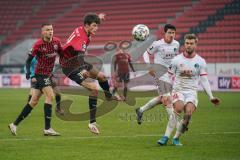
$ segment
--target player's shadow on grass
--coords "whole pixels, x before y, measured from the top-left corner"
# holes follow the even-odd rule
[[[65,99],[67,100],[62,100],[60,103],[60,107],[63,111],[63,114],[61,114],[57,112],[55,112],[57,117],[65,121],[85,121],[89,120],[90,111],[85,112],[81,113],[72,113],[70,109],[72,104],[75,102],[73,100]],[[106,100],[105,95],[103,91],[99,91],[98,94],[98,99],[102,100],[102,102],[97,108],[97,110],[96,117],[100,117],[110,112],[116,108],[118,104],[119,101],[113,100],[115,99],[110,100]],[[130,106],[135,106],[136,104],[136,98],[141,98],[152,97],[156,95],[155,91],[129,91],[127,100],[125,101],[124,102]],[[90,92],[88,90],[84,89],[63,89],[60,91],[64,94],[73,95],[79,95],[88,97],[90,94]]]

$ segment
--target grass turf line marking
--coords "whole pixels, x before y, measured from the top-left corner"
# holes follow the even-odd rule
[[[147,137],[158,137],[161,135],[133,135],[131,136],[90,136],[74,137],[63,137],[65,136],[52,137],[48,136],[50,137],[34,138],[9,138],[1,139],[0,137],[0,141],[29,141],[36,140],[34,141],[45,140],[66,140],[70,139],[68,140],[75,139],[92,139],[109,138],[130,138]],[[222,135],[231,134],[240,134],[240,132],[213,132],[211,133],[200,133],[200,135],[215,135],[224,134]]]

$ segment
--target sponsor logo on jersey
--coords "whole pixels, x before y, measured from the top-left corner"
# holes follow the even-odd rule
[[[55,52],[52,53],[44,55],[49,58],[57,56],[57,53]]]
[[[184,78],[184,77],[187,78],[191,78],[193,75],[193,71],[191,70],[183,70],[182,72],[181,70],[180,76]]]

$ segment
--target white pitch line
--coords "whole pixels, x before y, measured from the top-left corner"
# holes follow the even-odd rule
[[[0,141],[30,141],[35,140],[33,141],[48,140],[63,140],[80,139],[84,139],[82,140],[88,139],[92,139],[109,138],[130,138],[147,137],[159,137],[162,135],[158,134],[160,135],[155,134],[157,135],[133,135],[129,136],[125,135],[119,136],[91,136],[75,137],[66,137],[62,136],[52,137],[33,138],[13,138],[6,139],[8,138],[2,139],[0,139]],[[198,133],[201,135],[218,135],[225,134],[223,135],[230,134],[240,134],[240,132],[210,132],[208,133]],[[191,134],[194,135],[196,134]]]
[[[213,132],[211,133],[199,133],[202,135],[211,135],[224,134],[240,134],[240,132]]]
[[[35,141],[40,140],[55,140],[62,139],[60,140],[75,139],[91,139],[108,138],[129,138],[146,137],[155,137],[160,135],[135,135],[129,136],[125,135],[121,136],[99,136],[95,135],[97,136],[88,136],[76,137],[72,137],[56,136],[57,137],[51,136],[40,138],[17,138],[11,139],[13,138],[8,139],[4,138],[6,139],[0,139],[0,141],[26,141],[37,140]]]

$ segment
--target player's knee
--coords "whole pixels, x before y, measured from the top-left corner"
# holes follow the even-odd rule
[[[36,98],[31,98],[30,103],[29,101],[30,106],[35,107],[38,103],[38,99]]]
[[[181,114],[182,113],[182,109],[178,108],[175,107],[174,110],[176,113]]]
[[[184,105],[182,101],[178,101],[173,104],[175,112],[179,114],[184,110]]]
[[[93,84],[92,85],[90,91],[91,92],[91,96],[97,97],[98,95],[98,89],[97,85]]]
[[[166,96],[162,96],[161,98],[160,96],[160,100],[165,107],[166,107],[170,106],[171,102],[170,97]]]
[[[174,108],[175,112],[180,114],[182,111],[183,110],[181,106],[177,105],[174,105]]]
[[[97,89],[93,89],[92,91],[91,89],[91,96],[97,97],[98,95],[98,90]]]
[[[104,74],[100,72],[98,75],[97,79],[99,79],[97,80],[101,82],[106,81],[106,78]]]
[[[51,104],[53,100],[54,95],[52,94],[48,94],[47,96],[46,94],[45,103],[47,103]]]
[[[191,110],[186,110],[185,115],[189,117],[192,116],[193,111]]]
[[[191,116],[193,113],[195,109],[195,108],[194,104],[190,103],[188,103],[185,110],[185,115]]]

